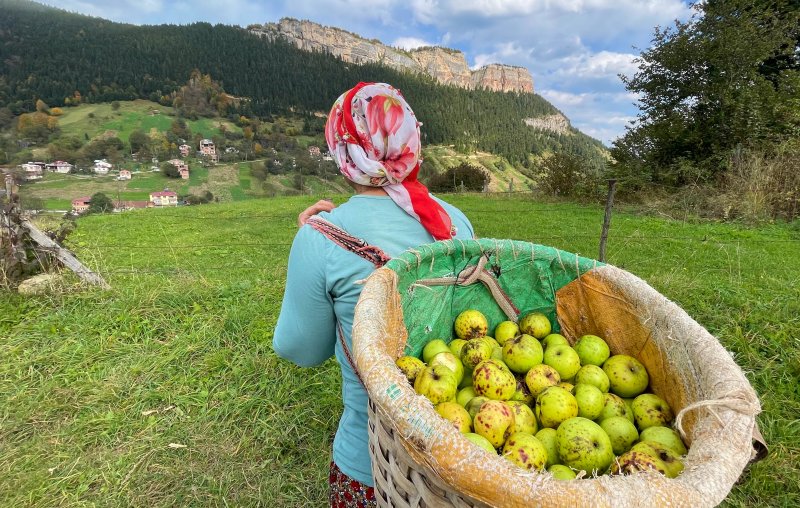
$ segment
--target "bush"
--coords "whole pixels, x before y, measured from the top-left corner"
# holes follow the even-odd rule
[[[586,165],[585,161],[579,157],[565,153],[557,153],[540,162],[539,167],[540,177],[537,185],[543,193],[555,196],[571,197],[598,198],[601,194],[601,176],[598,171]]]
[[[490,181],[490,177],[487,171],[482,168],[466,163],[461,164],[445,171],[445,172],[434,175],[428,180],[427,185],[432,192],[476,191],[481,192]]]

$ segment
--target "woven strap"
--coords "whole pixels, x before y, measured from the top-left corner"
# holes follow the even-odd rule
[[[497,279],[492,273],[486,270],[485,266],[489,259],[487,253],[480,257],[478,264],[470,266],[464,269],[455,277],[443,277],[420,280],[416,283],[427,286],[448,285],[468,286],[476,282],[482,282],[489,290],[496,302],[510,320],[517,322],[520,312],[511,299],[501,288]]]
[[[331,222],[317,216],[313,216],[305,222],[316,230],[341,247],[371,262],[377,269],[386,264],[392,258],[378,247],[368,244],[365,240],[351,235]]]
[[[368,244],[365,240],[351,235],[334,224],[317,216],[311,216],[306,223],[326,237],[341,247],[371,262],[377,269],[386,264],[391,258],[379,247]],[[345,340],[344,333],[340,322],[337,321],[337,334],[345,356],[352,369],[362,386],[366,388],[351,355]]]

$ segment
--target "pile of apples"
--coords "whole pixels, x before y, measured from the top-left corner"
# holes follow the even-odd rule
[[[637,359],[624,355],[612,355],[605,341],[596,335],[583,335],[571,346],[564,336],[552,332],[550,320],[542,313],[528,313],[517,323],[505,320],[494,329],[494,337],[488,336],[488,321],[480,311],[471,309],[461,313],[454,322],[455,338],[449,344],[441,339],[431,340],[422,350],[422,359],[404,355],[395,362],[419,395],[425,396],[433,403],[437,412],[474,443],[492,453],[497,453],[526,470],[547,470],[559,479],[566,480],[603,474],[626,474],[651,469],[674,479],[683,469],[682,458],[688,451],[679,434],[670,427],[674,416],[668,402],[648,391],[649,373]]]

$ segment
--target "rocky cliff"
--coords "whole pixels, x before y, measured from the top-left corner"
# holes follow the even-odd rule
[[[470,70],[464,54],[460,51],[439,47],[424,47],[409,51],[391,47],[376,40],[367,40],[355,34],[333,27],[327,27],[316,23],[288,18],[283,18],[277,23],[268,23],[264,25],[251,25],[247,28],[253,33],[270,39],[283,38],[303,50],[327,52],[347,62],[358,63],[370,62],[383,64],[396,69],[407,70],[426,74],[431,76],[441,83],[467,88],[484,88],[495,91],[513,91],[533,93],[533,80],[526,68],[497,64],[491,64],[474,71]]]
[[[564,116],[560,114],[553,114],[551,115],[547,115],[535,118],[525,118],[524,123],[529,126],[535,128],[563,134],[568,133],[570,127],[569,120]]]

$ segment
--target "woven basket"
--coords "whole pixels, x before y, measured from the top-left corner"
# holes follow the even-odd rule
[[[392,507],[577,506],[627,507],[640,506],[714,506],[723,500],[756,452],[753,439],[760,437],[754,418],[760,410],[758,399],[738,366],[717,340],[678,307],[634,275],[611,266],[600,266],[568,253],[521,242],[484,240],[463,242],[440,242],[407,253],[370,275],[356,307],[353,332],[353,355],[369,396],[369,442],[378,506]],[[625,476],[602,476],[571,481],[557,481],[548,473],[526,472],[504,458],[490,454],[468,441],[437,413],[427,399],[417,395],[393,361],[412,347],[407,330],[420,335],[437,326],[423,326],[426,311],[431,319],[446,320],[435,307],[452,296],[453,288],[435,296],[436,300],[427,302],[420,315],[404,320],[404,310],[413,308],[414,279],[445,276],[435,270],[434,256],[454,257],[450,270],[476,264],[476,259],[488,255],[503,274],[513,272],[516,279],[530,270],[526,259],[544,261],[547,267],[574,271],[573,281],[553,289],[553,313],[557,311],[561,333],[571,340],[589,333],[604,336],[613,352],[637,357],[651,373],[651,389],[665,399],[679,415],[678,422],[690,447],[683,474],[672,480],[651,471]],[[476,288],[464,288],[467,298],[480,297]],[[532,270],[531,280],[542,277]],[[512,299],[518,296],[504,288]]]

